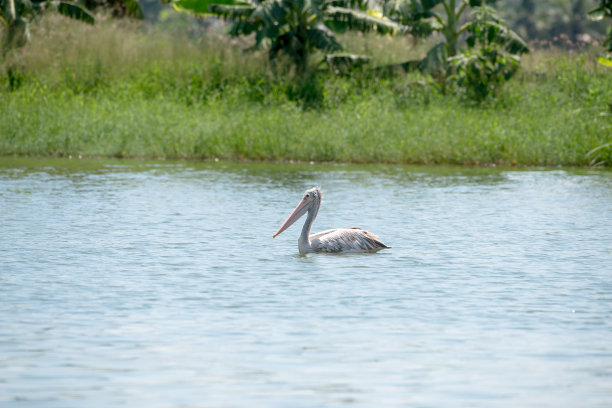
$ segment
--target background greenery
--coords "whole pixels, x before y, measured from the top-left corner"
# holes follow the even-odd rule
[[[15,51],[4,61],[0,86],[0,155],[104,156],[116,157],[329,161],[360,162],[551,165],[612,165],[612,70],[596,63],[599,48],[593,46],[567,50],[554,44],[524,57],[518,74],[495,97],[476,104],[459,92],[443,92],[436,83],[421,74],[383,75],[367,68],[345,76],[322,71],[296,81],[291,75],[272,76],[265,52],[244,53],[251,39],[227,38],[213,28],[198,36],[125,20],[100,17],[93,27],[54,14],[39,18],[31,29],[31,44]],[[338,37],[346,51],[373,56],[371,67],[422,57],[434,39],[419,42],[407,37],[347,34]]]

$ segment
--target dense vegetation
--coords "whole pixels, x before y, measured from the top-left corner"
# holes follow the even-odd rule
[[[233,39],[210,33],[191,40],[127,21],[102,20],[92,27],[52,14],[31,27],[31,44],[12,53],[4,62],[0,82],[0,155],[31,155],[222,159],[529,165],[612,165],[612,70],[595,62],[599,50],[563,51],[553,47],[524,56],[518,74],[500,90],[498,96],[475,103],[460,89],[442,89],[439,84],[420,73],[385,75],[368,67],[345,76],[322,70],[297,80],[290,75],[272,75],[266,53],[243,53],[250,39]],[[372,55],[370,66],[387,65],[423,56],[432,44],[404,37],[346,34],[337,38],[348,52]]]

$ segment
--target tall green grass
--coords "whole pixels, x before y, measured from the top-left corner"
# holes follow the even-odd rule
[[[109,20],[92,27],[51,15],[34,28],[32,43],[3,62],[0,86],[0,155],[85,156],[160,158],[330,161],[359,162],[548,165],[612,165],[612,147],[604,147],[612,141],[612,71],[596,64],[593,51],[573,54],[556,50],[537,52],[524,58],[521,73],[505,86],[499,96],[476,106],[458,94],[443,94],[426,78],[415,75],[380,78],[366,70],[346,77],[323,72],[303,79],[274,75],[264,52],[244,53],[250,39],[236,40],[212,32],[193,40],[139,24]],[[428,44],[417,44],[406,38],[346,35],[340,39],[349,51],[374,55],[373,65],[398,62],[420,56]]]

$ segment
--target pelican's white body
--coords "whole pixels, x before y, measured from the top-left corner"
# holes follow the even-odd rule
[[[354,228],[332,229],[310,235],[310,230],[314,220],[318,212],[322,198],[322,194],[320,189],[316,187],[306,191],[302,200],[279,229],[274,237],[285,230],[307,212],[308,214],[298,241],[298,249],[301,254],[316,252],[328,252],[332,253],[347,252],[375,252],[382,249],[389,248],[379,240],[377,236],[366,231],[360,228]]]

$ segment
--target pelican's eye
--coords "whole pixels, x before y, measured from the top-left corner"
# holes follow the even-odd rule
[[[310,196],[310,194],[306,194],[305,197],[305,198],[309,198]]]

